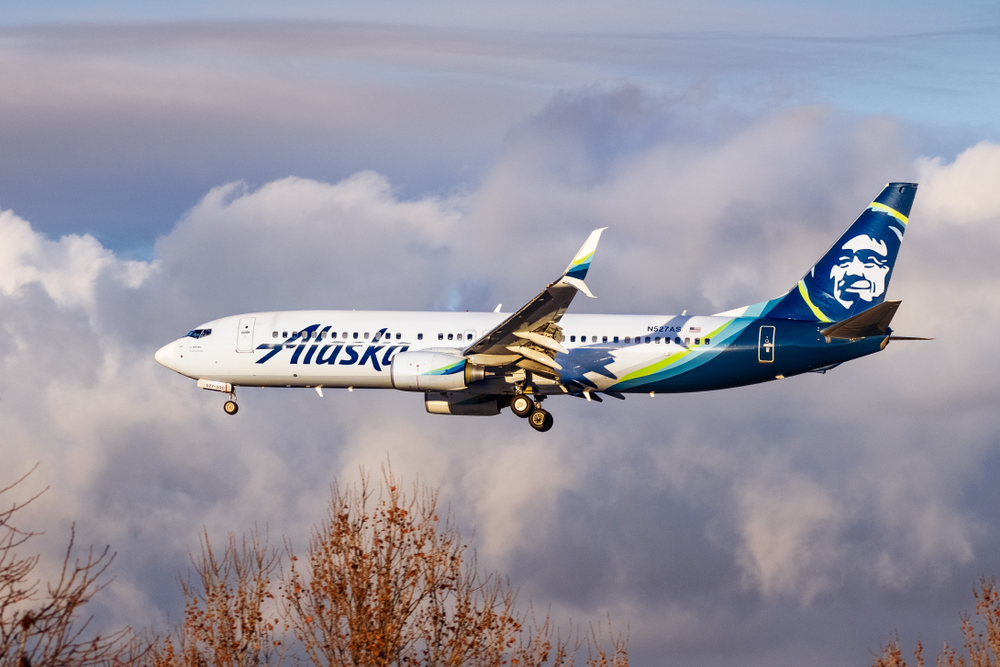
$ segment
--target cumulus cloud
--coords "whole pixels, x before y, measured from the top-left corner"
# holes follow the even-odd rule
[[[8,344],[0,355],[0,412],[5,472],[43,461],[37,476],[54,487],[37,508],[38,522],[79,523],[85,539],[112,543],[120,552],[113,589],[124,611],[170,607],[173,581],[203,525],[216,535],[264,522],[301,545],[322,513],[331,479],[352,480],[361,464],[375,474],[388,452],[398,475],[436,485],[488,566],[503,566],[527,597],[584,620],[611,609],[618,624],[633,623],[632,656],[712,664],[724,650],[760,664],[793,663],[809,652],[785,637],[786,630],[821,649],[827,665],[862,659],[901,619],[876,630],[873,644],[857,644],[871,606],[970,585],[976,571],[996,571],[996,539],[987,528],[997,496],[990,485],[1000,424],[992,404],[998,375],[988,351],[996,324],[996,273],[988,261],[1000,248],[990,229],[1000,221],[988,181],[953,177],[958,171],[990,168],[995,145],[975,146],[951,164],[906,158],[890,122],[846,118],[825,107],[797,108],[760,116],[724,113],[699,120],[699,105],[630,88],[602,87],[562,96],[511,133],[503,154],[479,186],[460,196],[407,196],[370,170],[332,183],[290,176],[255,187],[235,182],[213,188],[157,241],[155,262],[126,261],[87,235],[48,239],[10,211],[0,213],[0,316]],[[891,290],[907,301],[897,320],[901,333],[937,335],[933,344],[892,343],[885,352],[834,371],[746,389],[592,404],[555,398],[556,428],[542,437],[514,418],[445,418],[425,414],[418,394],[240,389],[241,414],[227,418],[217,398],[152,362],[154,349],[206,320],[240,312],[285,308],[406,309],[517,307],[558,273],[592,227],[610,225],[587,281],[600,298],[573,304],[574,310],[620,312],[714,311],[764,299],[788,288],[887,181],[925,174]],[[978,201],[961,226],[944,202]],[[954,619],[950,606],[917,619]],[[714,135],[702,123],[725,128]]]
[[[937,222],[957,224],[979,224],[991,222],[1000,218],[1000,190],[995,186],[1000,178],[1000,146],[985,140],[961,152],[950,165],[940,158],[920,158],[915,162],[921,185],[919,211],[926,217]]]
[[[32,283],[40,284],[47,295],[59,306],[92,306],[94,302],[94,287],[99,275],[106,273],[126,287],[139,288],[153,269],[149,263],[118,259],[90,235],[67,235],[56,241],[50,241],[32,230],[29,223],[9,211],[0,211],[0,291],[7,295],[13,295]]]

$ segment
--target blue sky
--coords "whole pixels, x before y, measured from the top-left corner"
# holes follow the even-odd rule
[[[630,629],[633,664],[863,664],[895,628],[911,644],[919,633],[930,651],[958,639],[958,617],[979,574],[1000,572],[997,504],[1000,368],[990,352],[1000,312],[1000,188],[1000,13],[994,3],[507,3],[0,3],[0,326],[9,343],[0,357],[0,456],[18,471],[42,462],[32,482],[51,487],[33,516],[55,554],[74,520],[84,540],[111,544],[119,553],[102,620],[160,624],[178,611],[174,584],[203,525],[216,535],[267,521],[301,545],[323,510],[329,484],[391,455],[398,472],[439,485],[487,565],[509,572],[525,598],[579,621],[612,617]],[[557,427],[543,438],[515,420],[426,416],[418,397],[379,393],[243,391],[238,417],[151,359],[156,348],[204,321],[240,312],[285,308],[513,309],[561,270],[592,228],[608,226],[587,282],[600,298],[572,305],[578,312],[719,312],[786,291],[889,180],[921,181],[890,295],[905,300],[895,322],[902,334],[936,336],[934,343],[898,345],[829,373],[725,392],[597,404],[568,400],[555,407]]]

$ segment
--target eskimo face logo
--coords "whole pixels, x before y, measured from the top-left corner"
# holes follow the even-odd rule
[[[830,277],[834,280],[833,293],[835,298],[843,307],[849,309],[859,300],[870,302],[884,293],[887,278],[890,268],[888,261],[888,249],[885,242],[877,240],[863,233],[851,239],[842,246],[840,255],[831,270]]]

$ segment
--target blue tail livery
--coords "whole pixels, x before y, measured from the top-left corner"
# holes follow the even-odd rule
[[[599,315],[566,313],[577,292],[593,297],[585,282],[603,229],[594,230],[562,274],[514,313],[488,312],[308,311],[258,312],[222,318],[203,324],[155,353],[158,363],[196,381],[200,388],[229,394],[224,411],[237,413],[236,386],[312,388],[322,398],[324,388],[390,389],[423,393],[428,413],[454,415],[495,415],[508,408],[539,432],[551,429],[553,417],[541,404],[553,396],[569,395],[596,403],[612,398],[722,389],[829,370],[844,362],[883,350],[891,340],[912,338],[892,335],[890,323],[901,302],[885,300],[917,187],[911,183],[890,183],[807,273],[787,293],[777,298],[710,316],[666,315]]]
[[[758,305],[760,314],[775,318],[831,323],[845,319],[883,303],[895,262],[907,225],[917,186],[911,183],[890,183],[816,264],[782,297]]]

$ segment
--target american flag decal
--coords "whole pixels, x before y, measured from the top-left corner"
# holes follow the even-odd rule
[[[689,331],[692,333],[700,333],[701,331],[701,327],[689,327]]]

